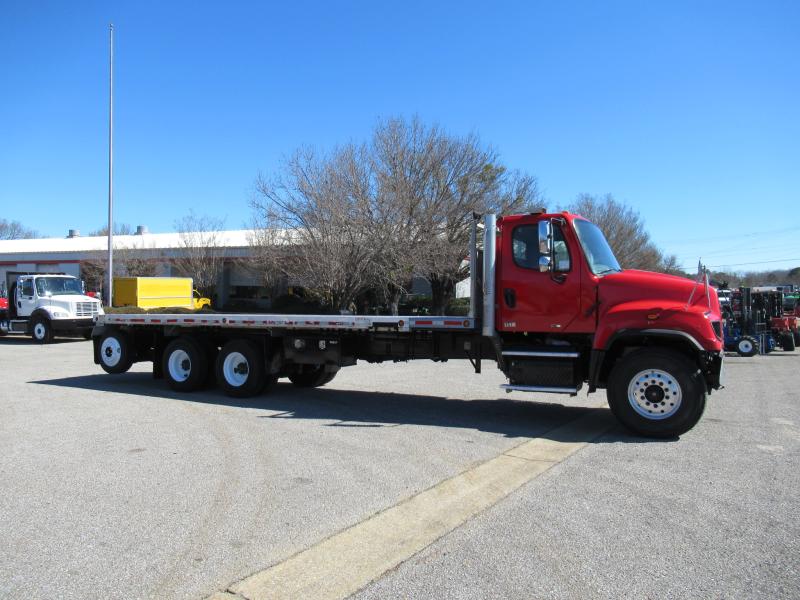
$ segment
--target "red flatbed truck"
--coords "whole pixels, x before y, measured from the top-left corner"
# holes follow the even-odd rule
[[[611,410],[621,423],[640,435],[669,438],[687,432],[701,419],[709,392],[721,387],[723,348],[720,306],[715,289],[683,278],[620,268],[600,228],[576,214],[539,212],[498,218],[491,214],[484,217],[482,255],[479,247],[477,222],[473,223],[470,253],[472,297],[469,316],[386,316],[243,314],[108,314],[100,317],[93,333],[95,362],[109,373],[123,373],[137,361],[152,361],[154,377],[165,378],[174,390],[190,392],[204,385],[213,374],[218,385],[231,397],[257,396],[270,383],[285,376],[298,387],[317,387],[331,381],[341,367],[367,362],[466,359],[480,374],[482,360],[493,360],[510,380],[502,386],[506,391],[576,394],[586,383],[589,392],[605,388]]]

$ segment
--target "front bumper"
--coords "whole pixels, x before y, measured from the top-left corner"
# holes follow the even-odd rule
[[[52,319],[50,322],[54,332],[76,332],[83,333],[92,329],[95,324],[95,319],[91,317],[87,318],[75,319]]]
[[[717,352],[705,352],[705,367],[704,372],[709,391],[713,389],[719,389],[723,387],[724,359],[724,350]]]

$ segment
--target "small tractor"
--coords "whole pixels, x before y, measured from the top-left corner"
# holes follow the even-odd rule
[[[755,291],[747,286],[728,291],[724,290],[719,294],[725,320],[724,331],[724,342],[727,350],[735,351],[742,356],[753,356],[760,353],[766,354],[771,352],[778,346],[787,351],[793,351],[797,345],[795,335],[798,330],[798,318],[784,315],[783,302],[783,292],[771,290],[767,291]]]

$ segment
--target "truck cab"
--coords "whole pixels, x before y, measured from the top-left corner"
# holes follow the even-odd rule
[[[97,317],[103,313],[101,304],[98,300],[85,295],[81,281],[73,276],[61,274],[8,273],[6,284],[9,291],[6,308],[0,308],[0,335],[11,333],[30,334],[35,341],[48,344],[56,334],[70,335],[80,335],[89,338]]]
[[[549,214],[543,212],[497,218],[495,296],[494,333],[500,353],[500,366],[509,378],[508,391],[556,392],[574,394],[586,383],[590,392],[606,387],[611,409],[627,425],[638,432],[683,431],[682,420],[689,428],[703,412],[706,393],[719,387],[723,356],[722,317],[717,293],[702,276],[695,280],[665,274],[621,268],[599,227],[582,217],[568,212]],[[663,427],[668,419],[677,422],[671,427]]]

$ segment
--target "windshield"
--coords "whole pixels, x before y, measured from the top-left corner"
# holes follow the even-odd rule
[[[61,277],[39,277],[35,279],[38,296],[55,295],[82,295],[82,291],[80,281],[76,279]]]
[[[599,228],[594,224],[588,221],[580,219],[575,219],[574,224],[576,232],[592,272],[597,275],[602,275],[608,273],[622,271],[622,270],[609,245],[605,237]]]

